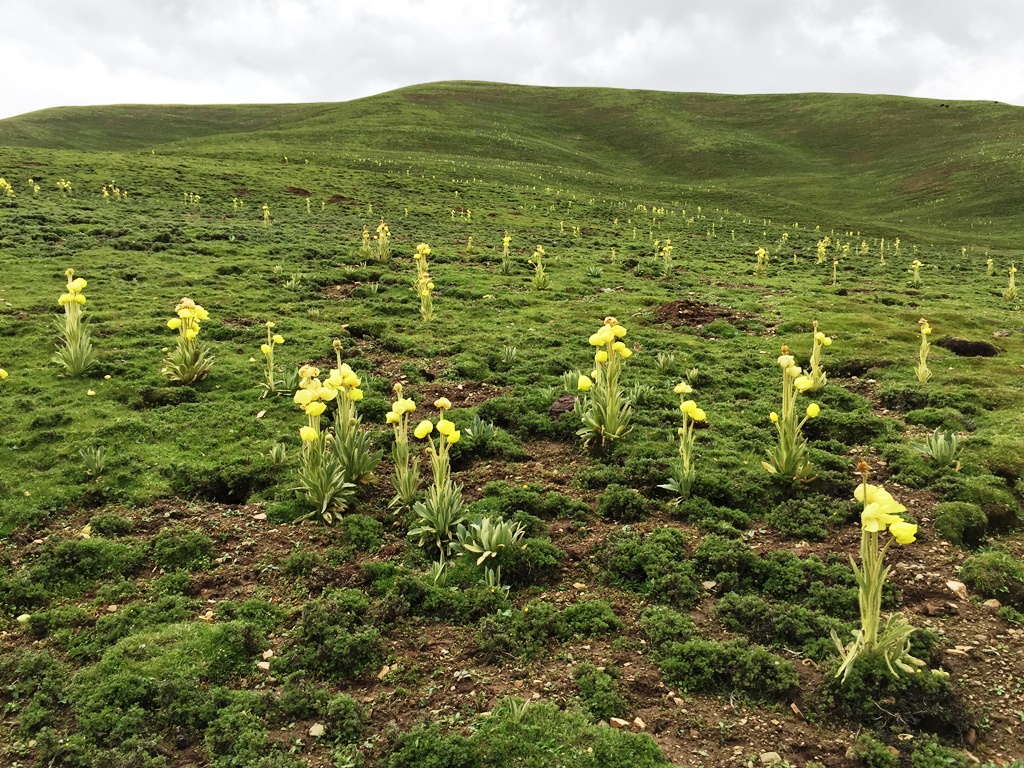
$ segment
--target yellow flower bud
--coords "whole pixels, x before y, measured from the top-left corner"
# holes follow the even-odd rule
[[[414,431],[415,438],[424,439],[433,431],[433,423],[429,420],[424,419],[416,427]]]
[[[692,393],[692,388],[687,382],[681,382],[675,386],[673,391],[677,394],[683,395]]]
[[[285,343],[284,337],[279,334],[275,334],[272,338],[274,344],[280,345]]]
[[[272,352],[272,347],[265,343],[260,346],[261,351],[264,355],[269,356]]]
[[[86,303],[86,297],[82,294],[73,294],[73,301],[78,304],[83,305]]]
[[[806,413],[809,418],[815,418],[819,415],[820,411],[820,406],[816,403],[812,403],[806,408]]]
[[[401,418],[400,414],[399,414],[394,411],[389,411],[386,415],[386,424],[396,424],[400,422]]]
[[[784,369],[788,369],[789,367],[793,366],[795,361],[792,355],[785,354],[778,357],[777,361],[780,366]]]
[[[620,339],[627,334],[627,330],[623,325],[614,324],[616,325],[609,326],[614,337]]]
[[[195,339],[198,335],[199,331],[194,328],[190,328],[185,331],[185,338],[189,340]]]
[[[602,349],[597,351],[594,358],[596,363],[601,364],[607,362],[608,356],[605,350]]]
[[[451,436],[455,431],[455,426],[452,421],[442,418],[437,423],[436,428],[439,433],[446,436]]]
[[[314,401],[305,406],[305,411],[308,416],[316,417],[322,415],[326,409],[326,405],[320,401]]]
[[[805,392],[813,386],[813,378],[804,375],[800,375],[794,381],[794,385],[797,390],[801,392]]]
[[[455,430],[448,438],[448,443],[452,445],[456,443],[460,440],[461,435],[461,431]]]
[[[352,388],[348,394],[349,399],[353,402],[358,402],[362,400],[364,396],[363,392],[357,388]]]
[[[898,544],[905,545],[914,542],[918,526],[901,520],[900,522],[894,522],[889,525],[889,532],[894,537]]]
[[[577,388],[582,391],[589,391],[593,385],[593,381],[585,375],[581,374],[578,379]]]
[[[328,386],[321,387],[316,387],[315,394],[316,398],[323,401],[329,401],[334,400],[337,396],[337,390]]]
[[[681,403],[680,407],[680,411],[685,414],[692,415],[693,411],[697,410],[697,406],[694,400],[686,400]]]
[[[446,410],[452,407],[451,401],[444,397],[442,397],[434,401],[434,406],[440,410]]]
[[[298,389],[293,396],[293,402],[301,406],[305,406],[312,402],[315,396],[314,393],[306,389]]]
[[[777,424],[779,421],[779,417],[778,413],[774,411],[770,413],[769,417],[772,423]]]
[[[299,431],[303,441],[312,442],[317,439],[317,431],[309,426],[302,426]]]
[[[0,380],[4,380],[4,379],[8,378],[8,372],[4,369],[0,368]]]
[[[698,422],[702,422],[706,420],[706,412],[702,409],[696,407],[690,415],[693,420]]]

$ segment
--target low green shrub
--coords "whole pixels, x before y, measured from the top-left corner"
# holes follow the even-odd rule
[[[981,508],[985,515],[990,529],[997,531],[1004,531],[1016,526],[1019,520],[1019,505],[1003,480],[991,475],[962,477],[962,482],[956,493],[956,497],[952,500],[976,504]]]
[[[819,661],[835,656],[835,648],[830,638],[830,632],[835,631],[843,638],[853,626],[804,607],[783,602],[772,602],[755,595],[741,595],[731,592],[722,596],[715,605],[714,612],[717,619],[729,630],[743,634],[752,641],[772,647],[801,648],[804,656]]]
[[[582,707],[593,719],[606,721],[613,717],[624,718],[628,708],[627,703],[618,692],[617,678],[619,674],[615,667],[610,665],[600,668],[588,663],[582,663],[573,668],[572,676],[577,688]]]
[[[598,496],[597,513],[605,519],[620,522],[634,522],[646,519],[647,515],[647,503],[643,496],[636,491],[621,485],[613,484],[607,488],[605,492]]]
[[[216,553],[216,546],[212,539],[202,532],[189,530],[181,526],[162,530],[152,539],[152,559],[160,567],[167,571],[174,571],[178,570],[193,571],[204,569],[209,566]]]
[[[370,603],[362,591],[351,589],[326,590],[322,597],[308,602],[304,605],[300,619],[289,634],[289,644],[280,657],[280,664],[283,672],[304,671],[307,675],[326,680],[355,680],[366,670],[378,665],[383,651],[383,644],[377,629],[365,623]]]
[[[630,532],[612,534],[596,552],[596,558],[603,571],[604,578],[612,583],[647,595],[656,601],[691,607],[698,602],[700,594],[699,583],[696,579],[693,566],[689,561],[686,537],[679,529],[657,528],[646,535]]]
[[[130,533],[133,526],[131,521],[119,515],[108,513],[102,513],[93,516],[89,521],[89,525],[92,533],[94,535],[112,539],[124,536]]]
[[[660,663],[665,680],[687,692],[724,694],[737,693],[754,700],[782,700],[800,681],[792,663],[772,654],[761,646],[749,644],[746,640],[739,639],[725,642],[695,638],[681,643],[673,643],[662,649]]]
[[[845,682],[835,676],[836,663],[831,670],[826,670],[822,688],[819,693],[820,702],[839,719],[880,730],[895,728],[902,732],[924,731],[952,739],[960,739],[975,723],[963,699],[950,682],[948,675],[924,669],[920,674],[904,674],[897,677],[891,673],[885,660],[880,654],[864,654],[854,663]]]
[[[979,505],[966,502],[943,502],[936,505],[933,512],[935,529],[944,538],[953,544],[970,547],[976,546],[982,542],[988,532],[988,520],[983,510]]]
[[[983,598],[995,598],[1004,603],[1017,606],[1024,605],[1024,563],[1008,552],[995,550],[977,554],[967,558],[962,565],[960,575],[966,585],[979,596]]]

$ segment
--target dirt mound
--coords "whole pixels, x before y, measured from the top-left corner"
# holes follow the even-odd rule
[[[285,191],[291,194],[304,197],[311,197],[311,193],[304,189],[296,187],[286,187]]]
[[[677,300],[657,307],[654,311],[655,317],[659,322],[668,323],[673,327],[686,326],[698,328],[719,319],[730,320],[755,317],[753,314],[732,309],[713,304],[692,300]]]

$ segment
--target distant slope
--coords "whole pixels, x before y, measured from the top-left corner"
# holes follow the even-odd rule
[[[190,107],[112,107],[52,109],[0,121],[0,144],[79,149],[128,150],[157,147],[159,152],[254,160],[283,155],[342,165],[354,158],[434,163],[456,160],[495,170],[525,168],[627,188],[697,187],[714,190],[714,199],[757,213],[827,211],[839,222],[881,221],[895,228],[1001,234],[1015,233],[1024,197],[1024,109],[994,102],[949,102],[888,96],[815,94],[741,96],[604,89],[546,88],[471,82],[449,82],[416,86],[340,104]]]
[[[118,105],[91,107],[65,107],[42,110],[0,121],[0,145],[64,149],[114,151],[134,150],[184,139],[192,139],[220,133],[256,131],[281,123],[304,119],[323,111],[326,105],[295,105],[187,106],[183,105]]]

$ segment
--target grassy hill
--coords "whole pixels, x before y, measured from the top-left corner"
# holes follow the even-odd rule
[[[886,96],[815,94],[737,96],[580,88],[544,88],[468,82],[421,85],[340,104],[216,106],[123,106],[51,109],[0,121],[0,145],[115,151],[144,149],[227,159],[260,158],[272,153],[341,164],[352,158],[468,162],[481,173],[546,175],[556,179],[584,179],[598,188],[675,190],[699,187],[715,202],[786,218],[845,218],[853,229],[875,221],[897,233],[913,230],[932,240],[971,242],[980,235],[1001,239],[1014,232],[1024,178],[1022,109],[994,102],[954,102]]]

